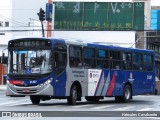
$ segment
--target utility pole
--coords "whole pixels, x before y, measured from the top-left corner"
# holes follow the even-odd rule
[[[52,3],[53,5],[52,0],[48,0],[48,3],[46,5],[46,11],[48,11],[48,15],[47,13],[46,16],[47,20],[46,18],[47,22],[47,37],[51,37],[52,35],[51,36],[52,30],[52,11],[53,7]]]
[[[43,25],[43,21],[41,21],[42,31],[42,37],[45,37],[44,26]]]

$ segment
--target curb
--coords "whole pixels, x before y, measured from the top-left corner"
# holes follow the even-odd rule
[[[3,86],[4,85],[1,86],[0,84],[0,92],[6,91],[6,89],[7,89],[5,85]]]
[[[0,89],[0,93],[2,90],[2,92],[7,90],[5,89]]]
[[[7,93],[6,92],[6,90],[0,89],[0,95]]]

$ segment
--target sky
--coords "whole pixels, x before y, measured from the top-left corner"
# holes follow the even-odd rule
[[[154,6],[160,6],[160,0],[151,0],[151,5]]]

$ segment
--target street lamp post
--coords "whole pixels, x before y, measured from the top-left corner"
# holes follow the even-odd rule
[[[131,49],[141,38],[144,38],[144,36],[139,37],[136,41],[135,39],[135,42],[131,45]]]
[[[135,44],[134,42],[131,46],[131,48],[142,38],[160,38],[160,36],[140,36],[136,41],[135,39]]]
[[[4,62],[4,58],[5,56],[4,51],[8,49],[9,48],[6,48],[2,50],[2,55],[1,59],[2,67],[2,86],[4,83],[4,78],[3,80],[4,75],[3,77],[4,72],[3,74],[4,70],[4,64],[3,66]]]

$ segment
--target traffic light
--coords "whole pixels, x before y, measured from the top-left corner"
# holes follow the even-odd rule
[[[43,9],[41,8],[40,7],[39,13],[37,13],[39,17],[40,22],[41,21],[44,21],[45,19],[45,13]]]
[[[52,14],[53,4],[51,3],[46,3],[46,20],[48,21],[52,21]]]

